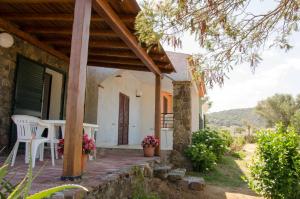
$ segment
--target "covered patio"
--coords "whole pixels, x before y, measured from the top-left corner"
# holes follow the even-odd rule
[[[112,68],[151,72],[155,77],[155,126],[154,131],[156,136],[160,138],[161,126],[161,81],[163,77],[163,73],[169,73],[174,72],[174,68],[164,50],[159,50],[158,46],[152,48],[150,52],[146,54],[146,49],[139,44],[134,34],[134,20],[139,11],[139,7],[135,0],[42,0],[2,0],[0,3],[0,29],[9,33],[31,44],[65,62],[68,66],[66,95],[65,112],[66,123],[65,130],[65,142],[64,159],[53,168],[47,166],[44,170],[51,171],[51,177],[57,179],[61,176],[64,179],[73,180],[82,176],[81,166],[82,142],[82,131],[85,111],[96,111],[91,107],[84,109],[87,66],[91,66]],[[119,160],[120,166],[124,166],[146,161],[146,159],[139,157],[124,157],[124,162],[120,156],[111,159],[99,158],[95,162],[89,161],[90,165],[88,167],[91,172],[85,175],[99,178],[100,174],[109,173],[110,160],[115,165]],[[157,148],[156,155],[160,155],[160,148]]]
[[[88,188],[89,192],[98,191],[100,186],[104,186],[112,181],[117,183],[119,181],[115,179],[129,178],[129,174],[133,171],[134,167],[138,167],[143,168],[153,164],[155,160],[159,159],[158,157],[148,158],[143,157],[140,153],[133,153],[119,152],[110,151],[112,152],[107,152],[102,156],[96,160],[89,161],[86,172],[85,172],[80,181],[76,181],[76,183]],[[64,184],[66,183],[60,180],[60,176],[62,172],[63,162],[62,160],[57,160],[55,166],[51,166],[51,161],[37,162],[37,164],[33,171],[34,174],[40,172],[33,182],[31,188],[30,193],[32,194],[42,190],[47,189]],[[16,184],[20,182],[25,176],[28,169],[28,165],[25,165],[23,161],[23,157],[20,157],[13,168],[11,168],[9,173],[7,177],[12,184]],[[73,196],[76,194],[76,190],[72,190],[70,191],[66,191],[63,193],[58,193],[57,196],[63,196],[67,198],[66,196]],[[4,157],[0,157],[0,163],[4,162]]]

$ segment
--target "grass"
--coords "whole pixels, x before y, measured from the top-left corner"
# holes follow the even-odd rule
[[[239,158],[238,158],[228,155],[227,155],[223,157],[223,158],[213,171],[206,173],[199,173],[193,172],[189,173],[189,175],[198,176],[200,176],[204,178],[208,184],[226,187],[238,187],[245,188],[247,187],[247,183],[242,179],[245,175],[244,173],[246,164],[244,160]]]

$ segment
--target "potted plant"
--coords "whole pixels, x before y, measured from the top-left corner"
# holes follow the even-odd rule
[[[146,136],[143,140],[141,144],[143,148],[144,152],[144,156],[147,157],[152,157],[154,156],[155,148],[159,146],[159,139],[158,139],[153,136]]]
[[[90,138],[89,138],[87,134],[85,134],[83,135],[82,144],[82,152],[81,167],[82,171],[85,171],[86,167],[86,163],[87,161],[88,155],[92,153],[96,148],[94,139]],[[64,149],[64,139],[60,139],[58,145],[58,149],[57,149],[59,154],[63,157]]]

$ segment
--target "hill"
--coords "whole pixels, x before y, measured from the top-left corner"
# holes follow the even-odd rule
[[[233,126],[238,126],[242,127],[245,126],[244,122],[246,121],[257,128],[266,126],[266,121],[262,118],[256,113],[255,112],[254,108],[244,108],[242,109],[234,109],[207,114],[206,117],[208,124],[214,126],[224,126],[228,127]]]

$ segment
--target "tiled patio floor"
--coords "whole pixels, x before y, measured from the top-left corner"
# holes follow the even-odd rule
[[[156,158],[145,158],[142,153],[134,153],[126,154],[126,152],[118,153],[112,151],[105,153],[102,157],[98,157],[97,160],[87,161],[87,172],[83,176],[82,180],[75,183],[79,184],[80,184],[88,188],[94,187],[100,185],[115,175],[120,175],[122,171],[127,169],[136,165],[142,165],[154,160]],[[52,167],[51,163],[50,158],[45,158],[44,162],[36,161],[36,166],[34,169],[34,174],[41,169],[41,172],[38,176],[33,182],[32,187],[30,193],[34,193],[41,190],[63,184],[69,183],[73,183],[75,182],[65,182],[60,180],[62,172],[62,159],[57,160],[55,161],[56,165]],[[24,156],[20,154],[17,158],[15,166],[10,168],[8,178],[14,183],[20,182],[25,175],[28,168],[28,165],[24,163]],[[0,161],[1,166],[5,158],[0,156]]]

